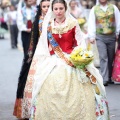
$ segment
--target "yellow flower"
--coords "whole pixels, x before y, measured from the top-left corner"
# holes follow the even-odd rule
[[[78,21],[79,24],[83,24],[87,21],[83,18],[79,18]]]
[[[85,55],[87,58],[89,56],[87,52]]]
[[[77,67],[83,68],[84,67],[90,63],[93,59],[93,55],[92,51],[86,50],[88,49],[84,49],[81,47],[76,47],[76,49],[75,47],[73,51],[70,55],[70,59],[73,64]]]

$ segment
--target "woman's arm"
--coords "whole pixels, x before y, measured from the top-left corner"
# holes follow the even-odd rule
[[[87,44],[86,39],[87,41],[87,35],[82,32],[78,23],[76,23],[75,34],[75,39],[77,42],[78,47],[79,46],[83,46],[81,47],[86,48],[87,47],[86,42]]]
[[[93,7],[90,12],[88,22],[88,36],[91,43],[94,43],[95,42],[96,34],[96,25],[95,20],[94,7]]]

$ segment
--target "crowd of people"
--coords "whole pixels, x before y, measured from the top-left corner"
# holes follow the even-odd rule
[[[16,97],[14,110],[13,115],[20,119],[33,120],[55,120],[59,119],[66,120],[110,120],[109,109],[105,90],[105,86],[108,86],[109,84],[120,83],[120,55],[120,39],[119,35],[120,29],[120,14],[119,10],[115,5],[108,2],[108,0],[96,0],[96,5],[94,5],[88,14],[84,7],[79,0],[20,0],[17,6],[9,5],[9,11],[6,16],[5,20],[9,25],[10,34],[11,40],[11,48],[17,48],[17,43],[18,32],[21,32],[21,37],[24,56],[22,65],[19,77]],[[83,70],[78,68],[70,61],[69,57],[71,53],[74,49],[80,47],[85,49],[90,48],[88,49],[94,52],[94,60],[88,65]],[[99,70],[96,68],[99,67]]]

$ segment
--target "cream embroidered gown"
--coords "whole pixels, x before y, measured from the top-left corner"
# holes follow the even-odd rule
[[[35,54],[33,61],[36,65],[34,73],[32,79],[30,79],[31,73],[29,73],[29,74],[25,89],[25,93],[24,100],[26,100],[26,104],[23,106],[30,110],[30,102],[32,102],[31,114],[31,120],[109,120],[108,110],[106,101],[104,88],[102,84],[102,79],[100,75],[98,70],[93,66],[93,64],[90,65],[86,68],[96,77],[97,81],[98,82],[94,85],[86,75],[84,71],[76,68],[74,68],[66,64],[61,58],[57,57],[54,53],[49,46],[50,56],[43,56]],[[55,26],[53,20],[51,24],[52,28],[52,34],[66,56],[67,57],[69,57],[69,55],[72,51],[74,46],[79,45],[83,45],[81,41],[85,41],[84,35],[81,31],[77,22],[69,19],[66,19],[64,25],[59,26]],[[41,44],[38,44],[36,51],[38,51],[40,46],[39,45]],[[32,101],[30,98],[32,92]],[[41,61],[42,59],[42,63],[41,65]]]

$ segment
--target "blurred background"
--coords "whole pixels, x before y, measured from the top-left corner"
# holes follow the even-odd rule
[[[9,6],[11,5],[15,6],[16,11],[17,10],[18,4],[20,0],[0,0],[0,34],[1,34],[0,37],[1,38],[3,38],[3,35],[1,33],[4,33],[8,31],[5,31],[9,29],[9,28],[8,24],[5,20],[6,15],[9,10]],[[82,7],[86,10],[87,19],[88,18],[90,9],[96,4],[96,0],[77,0],[81,3]],[[119,9],[120,11],[120,0],[109,0],[109,2],[116,5]]]
[[[10,4],[17,5],[19,1],[20,0],[0,0],[0,4],[2,8],[4,8],[8,6]],[[86,8],[89,9],[93,7],[91,6],[94,6],[96,2],[96,0],[80,0],[81,4]],[[110,0],[108,1],[116,5],[117,5],[118,8],[120,8],[120,0]]]
[[[18,35],[17,39],[18,39],[17,47],[15,46],[10,46],[12,45],[11,42],[10,25],[10,21],[7,16],[8,16],[8,12],[13,11],[11,7],[10,9],[10,6],[14,6],[14,11],[18,11],[16,10],[18,9],[20,0],[0,0],[0,120],[17,120],[13,115],[13,109],[16,95],[16,91],[18,82],[18,78],[22,63],[23,57],[23,50],[22,46],[21,37],[20,31],[18,31]],[[106,88],[107,94],[110,110],[111,120],[120,120],[120,103],[119,105],[120,97],[120,86],[112,84],[107,87]],[[78,0],[81,4],[84,9],[85,9],[85,13],[86,19],[88,19],[91,8],[96,4],[96,0]],[[118,8],[120,11],[120,0],[109,0],[110,3],[115,4]],[[15,17],[14,15],[13,18]]]

